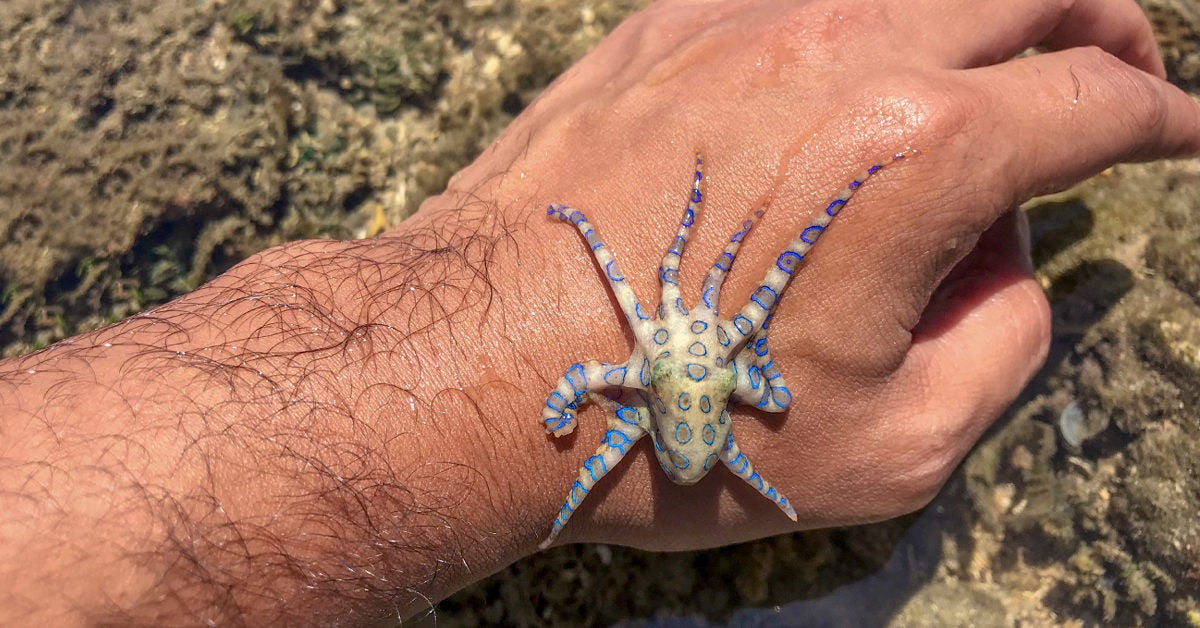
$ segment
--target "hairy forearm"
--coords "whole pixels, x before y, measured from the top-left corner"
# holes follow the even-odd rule
[[[513,375],[515,362],[528,359],[528,348],[510,341],[505,326],[523,326],[496,287],[497,258],[517,254],[512,226],[483,212],[446,211],[407,223],[387,238],[353,243],[300,242],[256,256],[190,295],[107,328],[0,365],[0,402],[3,408],[0,448],[0,568],[5,582],[0,624],[20,620],[148,622],[209,619],[274,620],[293,617],[404,615],[470,579],[494,570],[528,550],[543,521],[522,517],[530,508],[553,509],[538,486],[504,472],[511,460],[513,421],[539,395]]]

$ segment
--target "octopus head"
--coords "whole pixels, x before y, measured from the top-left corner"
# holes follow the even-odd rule
[[[736,383],[736,377],[732,368],[716,366],[712,363],[689,363],[672,360],[669,356],[655,360],[651,369],[652,410],[655,427],[651,434],[655,444],[655,451],[660,463],[671,479],[680,484],[692,484],[700,480],[714,466],[725,443],[731,427],[726,405]]]

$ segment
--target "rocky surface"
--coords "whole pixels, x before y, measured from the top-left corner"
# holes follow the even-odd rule
[[[439,0],[334,2],[330,0],[125,1],[9,0],[0,17],[0,348],[9,356],[114,320],[185,291],[251,252],[290,238],[367,236],[403,218],[478,152],[546,83],[594,44],[642,0]],[[715,551],[662,555],[604,546],[563,547],[517,564],[430,610],[441,624],[649,623],[690,626],[729,620],[766,625],[798,621],[908,625],[1200,625],[1200,258],[1200,163],[1118,166],[1077,188],[1030,205],[1038,273],[1054,304],[1055,337],[1050,361],[1022,398],[973,453],[939,498],[920,515],[865,527],[803,533]],[[1200,10],[1185,0],[1146,0],[1174,82],[1200,95]]]

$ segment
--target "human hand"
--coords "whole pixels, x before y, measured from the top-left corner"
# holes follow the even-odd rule
[[[453,179],[447,194],[422,207],[426,216],[471,197],[491,198],[509,221],[526,223],[516,254],[496,258],[502,302],[522,304],[516,353],[547,385],[528,392],[528,417],[505,427],[504,444],[524,452],[551,451],[537,427],[541,402],[565,367],[585,357],[619,362],[629,353],[628,330],[577,232],[538,215],[547,202],[565,202],[584,211],[621,264],[636,294],[651,308],[657,299],[657,268],[677,223],[695,148],[706,154],[706,199],[681,269],[684,300],[694,304],[705,269],[749,210],[770,200],[770,208],[741,253],[723,297],[726,317],[742,305],[779,252],[857,172],[911,146],[922,153],[874,177],[852,200],[798,271],[771,324],[771,350],[792,388],[793,407],[783,418],[732,408],[740,448],[795,507],[803,528],[868,522],[908,512],[927,503],[987,426],[1004,410],[1044,360],[1049,340],[1048,304],[1032,275],[1024,217],[1014,209],[1033,195],[1066,187],[1119,161],[1190,155],[1200,150],[1200,111],[1186,95],[1166,83],[1149,25],[1135,4],[1121,0],[982,2],[966,7],[946,3],[716,2],[667,0],[633,17],[543,94],[476,163]],[[721,545],[797,528],[772,505],[723,468],[695,487],[676,487],[660,472],[644,444],[596,487],[565,531],[564,538],[673,549]],[[580,417],[582,437],[561,448],[536,472],[524,455],[505,474],[525,484],[535,471],[538,501],[521,510],[545,516],[536,527],[539,538],[603,429],[598,410]],[[1055,52],[1007,61],[1031,45]]]

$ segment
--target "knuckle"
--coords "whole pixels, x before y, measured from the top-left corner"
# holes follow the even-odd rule
[[[915,511],[927,505],[938,493],[957,467],[966,448],[961,434],[926,429],[911,432],[898,438],[902,444],[896,450],[907,452],[896,459],[887,487],[894,500],[896,509],[903,512]],[[919,416],[904,423],[910,425],[931,425],[929,416]],[[941,426],[955,423],[951,421],[934,420],[931,424]]]
[[[1111,104],[1135,139],[1139,139],[1161,128],[1168,115],[1167,104],[1156,80],[1126,63],[1114,55],[1096,46],[1089,46],[1078,49],[1079,65],[1084,68],[1088,75],[1086,80],[1095,81],[1104,88],[1102,93],[1112,94],[1117,100]],[[1109,98],[1104,98],[1106,105]]]
[[[898,129],[908,143],[915,146],[942,145],[963,133],[978,116],[982,106],[988,105],[979,94],[964,85],[945,76],[933,76],[918,72],[905,72],[879,78],[860,88],[856,98],[855,114],[865,113],[890,122],[889,127]]]
[[[936,450],[932,452],[925,448],[925,456],[913,459],[908,466],[897,474],[891,484],[892,492],[897,502],[897,509],[905,513],[918,510],[928,505],[939,492],[957,466],[958,456]]]

